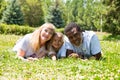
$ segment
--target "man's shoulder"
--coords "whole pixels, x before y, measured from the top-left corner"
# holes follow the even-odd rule
[[[93,31],[89,31],[85,30],[83,33],[83,35],[94,35],[96,33]]]
[[[83,37],[90,37],[90,38],[96,34],[94,31],[84,31],[83,33],[82,31]]]
[[[89,42],[95,34],[95,32],[91,31],[84,31],[83,34],[84,41],[87,42],[85,41]]]

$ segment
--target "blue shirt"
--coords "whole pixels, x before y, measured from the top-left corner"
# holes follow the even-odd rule
[[[66,53],[67,49],[71,49],[71,46],[69,46],[69,42],[70,43],[68,38],[64,35],[64,42],[62,46],[59,50],[57,54],[57,58],[66,57]]]
[[[67,49],[72,50],[76,53],[80,54],[81,52],[83,56],[84,54],[85,57],[89,57],[98,53],[101,52],[101,48],[100,43],[96,34],[92,31],[84,31],[86,32],[82,32],[82,36],[83,40],[82,44],[81,44],[78,46],[76,46],[72,45],[68,39],[65,39],[65,42],[60,51],[60,52],[58,53],[63,55],[63,53],[65,57],[66,55],[66,51]]]

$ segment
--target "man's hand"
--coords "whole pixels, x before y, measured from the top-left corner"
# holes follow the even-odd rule
[[[67,57],[78,58],[79,58],[79,55],[76,53],[72,53]]]

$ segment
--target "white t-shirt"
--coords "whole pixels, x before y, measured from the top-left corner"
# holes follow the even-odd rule
[[[22,50],[26,52],[24,53],[26,53],[24,57],[28,57],[34,54],[35,54],[35,53],[32,48],[30,44],[30,39],[32,35],[33,34],[28,34],[23,37],[24,38],[19,39],[19,40],[13,48],[13,51],[17,52],[19,49],[23,49]],[[36,54],[38,54],[42,51],[45,51],[45,46],[43,46],[43,48],[42,46]]]
[[[89,57],[98,53],[102,51],[101,50],[100,43],[96,34],[92,31],[86,31],[81,33],[83,34],[82,38],[83,36],[83,43],[81,45],[77,46],[72,45],[68,39],[65,39],[65,41],[63,45],[59,51],[59,55],[63,55],[66,56],[66,51],[67,49],[72,50],[76,53],[84,53],[82,55],[86,56],[84,57]]]

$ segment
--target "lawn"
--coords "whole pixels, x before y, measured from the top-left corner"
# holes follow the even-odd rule
[[[12,50],[12,48],[17,40],[18,39],[23,36],[11,35],[6,35],[0,34],[0,80],[120,80],[120,38],[118,37],[107,37],[110,35],[106,33],[97,33],[98,37],[99,37],[102,49],[103,57],[100,61],[92,60],[88,60],[84,61],[80,59],[76,59],[70,58],[62,59],[55,61],[50,60],[49,58],[41,59],[37,61],[26,62],[15,58],[15,54]]]

